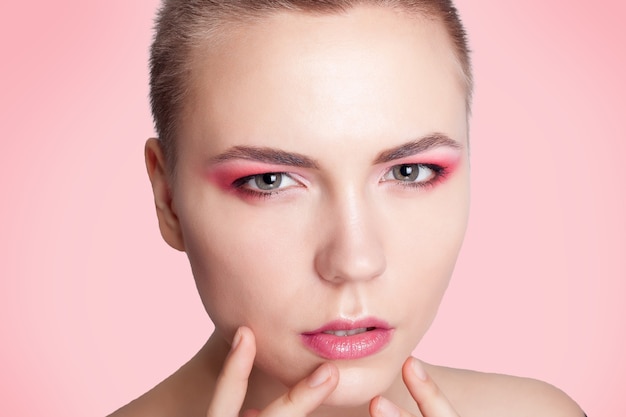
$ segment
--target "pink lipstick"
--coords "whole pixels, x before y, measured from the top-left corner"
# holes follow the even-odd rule
[[[347,360],[363,358],[375,354],[385,347],[391,340],[393,329],[386,323],[380,320],[370,318],[356,321],[338,320],[326,324],[318,329],[302,334],[303,343],[316,354],[326,359],[335,360]]]

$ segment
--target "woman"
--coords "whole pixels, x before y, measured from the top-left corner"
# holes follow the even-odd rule
[[[151,97],[159,138],[146,143],[146,162],[153,189],[161,233],[169,245],[187,253],[202,301],[216,329],[202,350],[175,374],[113,416],[240,416],[428,416],[583,416],[577,405],[560,391],[542,382],[427,365],[409,356],[432,322],[448,283],[465,233],[469,202],[468,114],[471,95],[471,74],[464,34],[453,5],[445,1],[166,1],[161,12],[153,47]]]

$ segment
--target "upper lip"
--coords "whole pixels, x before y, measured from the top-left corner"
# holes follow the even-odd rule
[[[383,320],[372,317],[354,320],[344,319],[339,319],[329,322],[314,330],[305,332],[302,334],[309,335],[332,331],[348,331],[363,328],[382,329],[387,330],[391,328],[389,324]]]

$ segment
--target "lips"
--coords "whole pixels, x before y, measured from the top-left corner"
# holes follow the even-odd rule
[[[316,330],[301,334],[304,345],[322,358],[334,360],[352,360],[374,355],[384,348],[390,341],[394,330],[386,323],[378,319],[370,318],[356,321],[339,320],[328,323]]]

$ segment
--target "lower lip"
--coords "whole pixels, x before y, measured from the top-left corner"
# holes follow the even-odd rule
[[[333,360],[350,360],[357,359],[373,355],[380,351],[390,342],[392,334],[392,329],[377,328],[366,332],[349,336],[338,336],[321,332],[302,335],[302,340],[307,347],[323,358]]]

